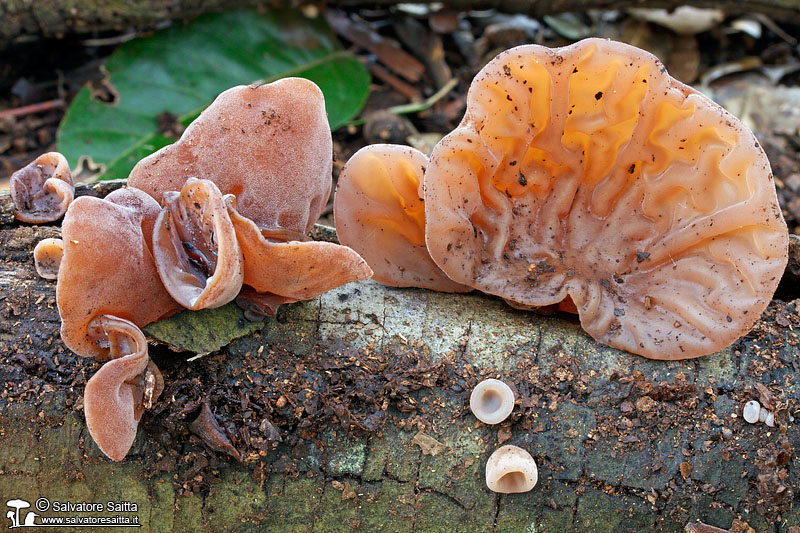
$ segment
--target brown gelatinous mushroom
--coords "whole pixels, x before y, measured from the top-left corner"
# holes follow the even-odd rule
[[[280,229],[261,229],[255,223],[238,212],[236,198],[226,194],[227,207],[244,257],[244,284],[252,290],[243,290],[238,300],[241,306],[257,315],[273,315],[280,304],[313,298],[334,288],[353,281],[367,279],[372,275],[372,271],[365,261],[352,248],[327,242],[293,240],[303,238],[302,235]]]
[[[154,223],[160,211],[158,204],[144,192],[131,188],[116,190],[104,199],[85,197],[77,198],[70,206],[62,224],[62,235],[64,250],[57,283],[57,300],[61,322],[61,337],[68,348],[82,356],[92,356],[102,360],[108,359],[108,348],[97,344],[88,332],[89,323],[97,316],[106,314],[129,320],[140,327],[174,313],[180,307],[170,296],[161,283],[149,245]]]
[[[428,248],[434,260],[452,279],[527,307],[548,306],[570,298],[577,308],[583,328],[598,341],[654,359],[678,359],[701,356],[723,348],[748,331],[769,302],[787,262],[787,229],[780,212],[768,160],[752,133],[733,116],[695,90],[672,79],[654,56],[629,45],[598,39],[588,39],[558,50],[528,44],[502,53],[486,65],[471,84],[465,118],[434,150],[425,177]]]
[[[107,347],[110,359],[87,382],[84,395],[84,412],[89,433],[102,452],[115,461],[121,461],[127,454],[135,438],[138,424],[145,409],[151,406],[163,389],[163,379],[158,369],[149,359],[146,340],[141,330],[132,322],[108,315],[99,315],[89,323],[89,334],[97,344]]]
[[[166,191],[163,196],[164,208],[157,219],[153,235],[153,253],[158,272],[166,289],[178,303],[191,310],[219,307],[233,300],[241,289],[243,276],[242,253],[222,195],[216,185],[212,181],[189,178],[180,191]]]
[[[334,202],[334,213],[339,241],[357,251],[375,271],[373,279],[383,284],[400,287],[420,287],[445,292],[469,292],[472,288],[453,281],[432,261],[425,244],[425,207],[423,197],[423,175],[428,162],[427,157],[416,149],[400,145],[377,144],[364,147],[352,156],[339,175]]]
[[[180,140],[141,160],[130,174],[128,185],[144,190],[161,203],[163,192],[180,190],[189,176],[212,180],[223,194],[235,194],[240,212],[261,227],[279,227],[305,234],[311,229],[328,200],[332,183],[332,141],[322,92],[313,82],[300,78],[286,78],[266,85],[235,87],[224,92],[185,130]]]
[[[9,184],[11,196],[16,208],[15,217],[21,221],[31,223],[39,223],[52,222],[62,217],[74,198],[74,183],[68,163],[65,157],[57,152],[50,152],[41,155],[32,162],[12,175]]]
[[[35,268],[39,276],[45,279],[57,279],[64,248],[62,239],[54,238],[46,238],[39,242],[34,249],[34,258]]]

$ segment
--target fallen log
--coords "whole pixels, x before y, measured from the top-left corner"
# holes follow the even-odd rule
[[[145,0],[118,2],[41,0],[34,2],[22,2],[11,0],[0,0],[0,43],[20,38],[59,37],[69,34],[85,34],[104,31],[121,31],[131,28],[153,28],[168,21],[189,19],[201,14],[239,7],[251,6],[299,5],[296,1],[239,0],[228,2],[217,0],[179,0],[168,2]],[[523,13],[535,16],[565,12],[581,12],[590,9],[620,9],[628,7],[651,7],[672,9],[684,5],[717,8],[732,14],[754,12],[769,15],[781,22],[800,23],[800,1],[792,0],[618,0],[449,0],[446,5],[459,11],[494,8],[513,13]],[[398,4],[397,0],[374,0],[368,3],[361,0],[340,0],[330,4],[339,6],[378,5],[388,6]]]
[[[3,501],[22,500],[41,517],[124,516],[154,531],[282,530],[287,531],[679,531],[697,521],[723,528],[744,522],[757,531],[790,531],[800,525],[800,462],[796,451],[800,438],[796,418],[800,395],[797,303],[774,300],[752,333],[726,350],[700,359],[675,362],[653,361],[596,344],[569,315],[544,316],[512,309],[499,300],[480,294],[457,295],[385,287],[371,281],[346,285],[315,300],[286,306],[252,331],[201,358],[163,346],[168,333],[156,332],[150,352],[164,374],[166,389],[154,409],[145,414],[134,448],[122,463],[112,463],[92,444],[82,414],[82,387],[99,365],[71,354],[59,340],[54,283],[36,277],[31,252],[38,239],[59,235],[58,226],[24,226],[13,222],[9,197],[0,200],[0,495]],[[515,444],[530,451],[539,465],[539,483],[529,494],[499,495],[487,491],[483,476],[488,455],[501,444]],[[478,423],[467,408],[470,389],[484,377],[499,377],[514,386],[518,403],[510,419],[494,427]],[[742,421],[742,405],[753,398],[775,411],[777,428]],[[55,503],[103,503],[103,512],[55,511]],[[78,188],[78,194],[104,195],[120,183]],[[237,454],[213,445],[215,431],[223,434]],[[206,408],[218,424],[193,423]]]

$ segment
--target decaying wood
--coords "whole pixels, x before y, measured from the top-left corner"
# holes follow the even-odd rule
[[[239,6],[299,5],[298,1],[252,0],[238,0],[231,2],[216,0],[179,0],[168,2],[149,0],[121,1],[73,0],[41,0],[33,2],[22,2],[14,0],[0,0],[0,42],[26,36],[61,36],[65,34],[83,34],[96,31],[123,30],[133,27],[152,28],[165,21],[187,19],[201,14]],[[541,0],[451,0],[446,4],[458,10],[498,8],[508,12],[526,13],[537,16],[572,11],[584,11],[588,9],[620,9],[626,7],[648,7],[673,8],[683,5],[719,8],[731,13],[758,12],[773,16],[781,22],[800,22],[800,2],[795,0]],[[395,5],[398,0],[374,0],[368,3],[361,0],[340,0],[329,4],[346,6],[369,5]]]
[[[54,284],[36,277],[30,253],[38,239],[58,235],[58,226],[23,226],[11,222],[8,196],[0,201],[0,497],[85,502],[129,501],[137,504],[136,516],[153,531],[285,530],[313,531],[682,531],[687,522],[699,522],[727,529],[738,519],[758,531],[789,531],[800,524],[800,475],[798,415],[800,351],[795,331],[800,325],[795,303],[774,302],[749,336],[722,352],[693,361],[656,362],[601,346],[583,334],[575,319],[516,311],[492,297],[387,288],[372,282],[349,284],[308,303],[288,306],[256,332],[233,342],[224,351],[192,361],[156,346],[151,350],[168,386],[154,410],[146,414],[133,450],[120,465],[105,459],[87,435],[82,413],[81,390],[98,365],[71,355],[59,341]],[[511,443],[529,450],[539,464],[540,483],[528,494],[497,496],[486,489],[482,474],[487,458],[497,446]],[[510,420],[493,427],[478,423],[467,409],[470,388],[483,377],[499,377],[514,386],[518,401]],[[243,460],[215,451],[197,428],[189,429],[206,404]],[[764,396],[757,383],[770,389],[778,427],[745,424],[740,415],[744,402]],[[439,443],[435,455],[419,443]],[[111,185],[96,186],[95,195],[106,191]]]

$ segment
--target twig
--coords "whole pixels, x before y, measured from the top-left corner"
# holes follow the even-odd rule
[[[417,102],[421,100],[421,94],[414,86],[401,80],[379,65],[372,62],[369,66],[371,73],[389,85],[404,96],[411,102]]]
[[[41,112],[63,107],[65,103],[63,99],[59,98],[52,100],[38,103],[11,109],[0,111],[0,119],[7,117],[17,117]]]
[[[458,80],[453,78],[435,93],[421,102],[400,105],[388,108],[387,111],[396,114],[408,114],[423,111],[431,107],[445,96],[457,86]],[[366,118],[360,118],[348,123],[347,125],[358,126],[366,123]]]
[[[81,46],[94,47],[111,46],[121,44],[131,40],[139,36],[139,33],[135,31],[105,38],[99,38],[87,39],[80,41]]]

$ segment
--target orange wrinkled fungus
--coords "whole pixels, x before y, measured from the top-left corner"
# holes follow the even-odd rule
[[[127,454],[135,439],[138,423],[145,409],[151,406],[163,389],[163,381],[160,371],[149,359],[146,339],[140,329],[132,322],[108,315],[96,316],[89,324],[88,332],[96,344],[106,346],[109,351],[110,361],[104,364],[87,382],[84,395],[84,412],[89,433],[102,452],[115,461],[121,461]]]
[[[258,293],[268,293],[283,299],[287,302],[309,299],[349,282],[366,279],[372,275],[372,271],[365,261],[354,251],[348,247],[327,242],[292,240],[296,236],[277,230],[261,229],[251,220],[241,215],[237,210],[237,202],[233,195],[226,196],[227,206],[244,258],[244,283]],[[277,309],[277,305],[262,304],[263,309]]]
[[[128,184],[143,190],[161,202],[164,191],[179,191],[188,178],[195,177],[213,181],[223,194],[235,194],[240,213],[262,227],[278,227],[305,234],[312,228],[328,200],[332,183],[332,141],[322,92],[313,82],[300,78],[286,78],[266,85],[234,87],[220,94],[202,114],[186,128],[180,140],[141,160],[131,172]]]
[[[57,279],[64,248],[62,239],[54,238],[46,238],[37,243],[34,249],[34,258],[35,268],[39,276],[43,278],[52,280]]]
[[[128,320],[140,327],[173,313],[180,307],[169,295],[161,283],[148,242],[160,209],[153,199],[138,189],[128,188],[115,191],[103,199],[81,196],[70,205],[62,225],[64,252],[58,274],[57,301],[61,322],[61,338],[69,349],[82,356],[93,356],[101,360],[109,359],[108,347],[98,344],[88,333],[89,324],[95,317],[105,314]]]
[[[400,287],[419,287],[448,292],[468,292],[471,287],[452,282],[432,260],[425,245],[425,207],[423,197],[423,175],[428,162],[427,157],[418,150],[404,146],[377,144],[364,147],[351,157],[339,175],[334,202],[334,213],[339,241],[359,253],[375,272],[373,278],[383,284]]]
[[[32,162],[12,175],[9,184],[11,196],[16,208],[15,217],[21,221],[31,223],[39,223],[52,222],[62,217],[74,198],[74,187],[73,180],[69,166],[64,156],[57,152],[50,152],[41,155]]]
[[[216,185],[212,181],[189,178],[180,191],[166,191],[163,196],[164,207],[156,222],[153,237],[153,253],[158,272],[166,289],[178,303],[191,310],[219,307],[233,300],[241,289],[243,276],[243,266],[242,253],[222,195]]]
[[[432,258],[451,279],[527,307],[547,306],[572,298],[584,329],[597,341],[654,359],[678,359],[701,356],[723,348],[748,331],[769,302],[787,262],[787,229],[780,212],[768,160],[752,133],[733,116],[695,90],[672,79],[654,56],[632,46],[599,39],[590,39],[556,50],[529,44],[501,53],[481,70],[469,89],[466,114],[460,125],[436,146],[425,174],[426,240]]]

